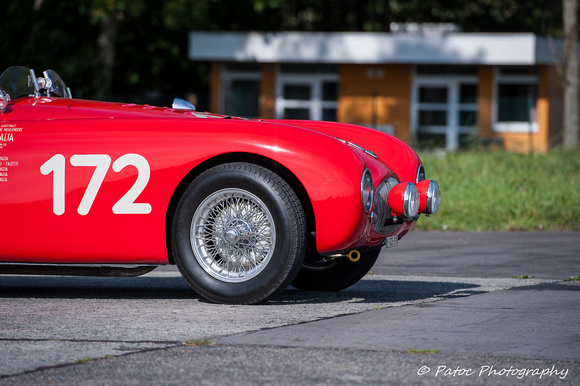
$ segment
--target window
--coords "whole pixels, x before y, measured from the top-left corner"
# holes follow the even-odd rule
[[[537,69],[534,67],[500,67],[496,70],[495,99],[495,117],[494,130],[501,132],[538,132],[538,127],[536,116],[536,107],[538,96],[538,80]]]
[[[530,112],[537,98],[537,85],[527,84],[498,84],[498,122],[529,122],[531,118]]]
[[[412,125],[418,146],[426,148],[444,148],[448,150],[455,150],[461,147],[467,138],[474,133],[477,122],[477,83],[476,68],[471,66],[417,66],[413,83]]]
[[[459,88],[458,123],[460,127],[475,127],[477,124],[477,84],[467,83],[459,83]]]
[[[310,84],[297,84],[299,85],[291,84],[285,84],[283,90],[283,95],[285,99],[304,100],[310,101],[312,95],[312,88]]]
[[[220,102],[220,112],[227,115],[237,116],[241,116],[249,118],[259,118],[260,114],[259,104],[259,100],[261,88],[261,77],[259,65],[253,64],[241,64],[224,64],[223,69],[222,96]]]
[[[338,91],[338,67],[333,65],[287,64],[281,64],[278,76],[278,84],[276,104],[276,114],[277,118],[292,119],[317,120],[336,121],[337,117]]]
[[[260,113],[258,104],[260,92],[260,80],[237,80],[233,79],[227,84],[224,113],[228,115],[237,116],[241,116],[249,118],[258,118]]]

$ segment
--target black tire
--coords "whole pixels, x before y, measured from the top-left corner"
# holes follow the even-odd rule
[[[172,247],[176,264],[184,278],[198,294],[212,302],[234,304],[253,304],[263,302],[285,289],[298,273],[304,259],[307,237],[305,216],[298,197],[286,182],[272,171],[256,165],[245,163],[231,163],[214,167],[199,175],[184,192],[177,206],[172,227]]]
[[[368,273],[376,261],[380,253],[380,248],[359,253],[361,258],[355,262],[351,261],[347,256],[343,257],[326,260],[315,252],[310,253],[297,276],[292,283],[292,286],[302,290],[323,291],[338,291],[352,286]]]

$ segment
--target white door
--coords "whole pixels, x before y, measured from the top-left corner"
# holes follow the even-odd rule
[[[336,74],[288,74],[280,73],[278,77],[277,87],[276,108],[276,117],[280,119],[291,119],[322,120],[335,121],[336,117],[338,93],[338,79]]]
[[[423,77],[419,76],[415,78],[413,90],[412,125],[416,139],[421,143],[432,142],[435,147],[444,146],[446,150],[453,151],[459,148],[461,138],[474,133],[477,122],[477,79],[472,77],[457,77],[451,76]]]

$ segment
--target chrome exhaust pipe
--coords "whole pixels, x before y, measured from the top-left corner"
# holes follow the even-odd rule
[[[358,250],[354,249],[349,252],[346,255],[350,261],[355,262],[359,261],[361,256],[360,252]]]

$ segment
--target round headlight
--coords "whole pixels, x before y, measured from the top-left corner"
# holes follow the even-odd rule
[[[363,207],[366,212],[368,212],[372,209],[373,201],[374,188],[373,184],[373,180],[371,172],[367,169],[365,169],[362,179],[361,184],[361,195]]]
[[[436,213],[439,208],[441,200],[441,192],[439,186],[437,182],[433,180],[426,180],[417,184],[420,196],[420,209],[419,209],[422,213],[431,214]]]
[[[419,191],[415,185],[411,183],[408,183],[405,189],[404,198],[404,215],[407,219],[412,218],[416,216],[419,209],[420,199]]]
[[[416,186],[412,183],[399,183],[390,190],[388,198],[389,207],[398,215],[402,216],[406,220],[414,219],[417,215],[419,207],[420,201],[419,191],[418,191]]]
[[[438,211],[441,201],[441,192],[438,183],[435,181],[431,181],[428,194],[427,206],[431,209],[431,213],[435,213]]]

